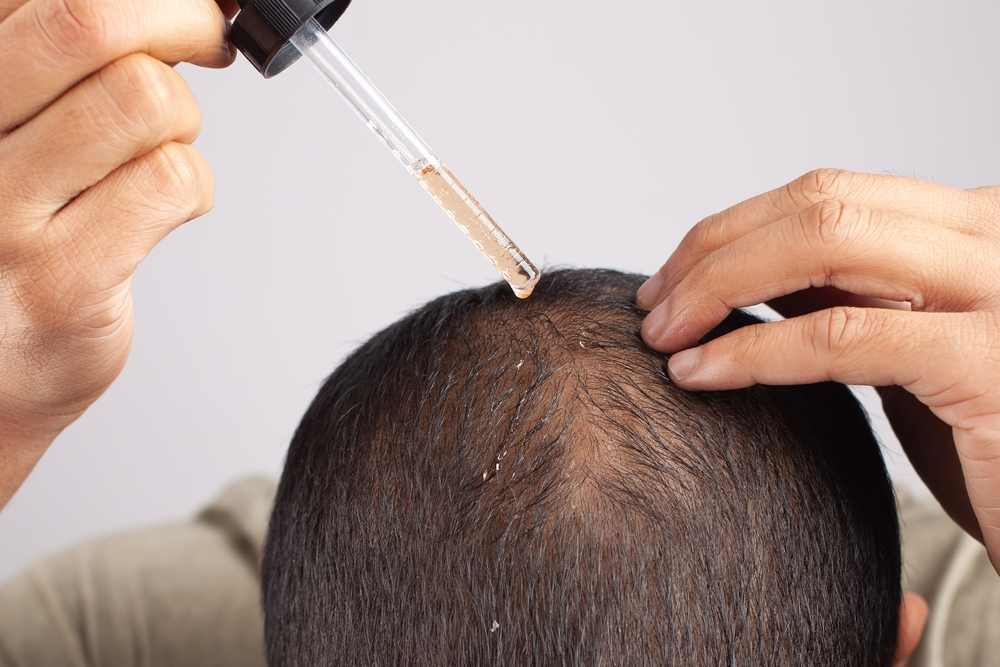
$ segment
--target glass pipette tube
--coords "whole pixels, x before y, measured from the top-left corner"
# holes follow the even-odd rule
[[[381,141],[418,180],[422,186],[502,275],[518,297],[528,298],[541,274],[471,194],[420,138],[316,20],[312,19],[292,37],[291,42],[316,68],[365,122]]]

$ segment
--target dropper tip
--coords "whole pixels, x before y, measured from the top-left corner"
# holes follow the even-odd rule
[[[533,277],[527,281],[516,283],[508,279],[508,283],[515,295],[520,299],[524,300],[529,298],[532,294],[535,286],[540,278],[540,273],[537,269],[533,271]],[[504,274],[505,279],[508,277]]]

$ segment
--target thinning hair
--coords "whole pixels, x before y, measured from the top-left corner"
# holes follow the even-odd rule
[[[899,534],[891,485],[865,415],[847,388],[832,383],[691,394],[673,386],[666,373],[666,357],[647,348],[638,335],[643,314],[633,302],[642,277],[601,270],[564,270],[547,274],[528,301],[518,301],[503,283],[440,297],[372,338],[332,373],[306,414],[290,446],[270,526],[262,571],[268,659],[271,667],[330,665],[889,665],[894,654],[901,592]],[[712,336],[757,321],[737,311]]]

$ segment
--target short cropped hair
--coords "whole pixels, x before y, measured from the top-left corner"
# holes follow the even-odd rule
[[[373,337],[332,373],[307,412],[290,446],[269,530],[262,573],[268,659],[271,667],[331,665],[845,665],[891,665],[900,603],[900,543],[892,488],[865,414],[846,387],[831,383],[689,394],[670,383],[665,357],[644,346],[639,334],[643,313],[633,301],[643,277],[602,270],[563,270],[546,274],[529,300],[519,301],[504,284],[462,291],[435,300]],[[757,321],[737,311],[712,336]]]

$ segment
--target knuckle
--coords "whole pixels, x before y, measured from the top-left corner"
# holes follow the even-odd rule
[[[170,129],[177,115],[177,101],[176,86],[171,69],[148,56],[138,54],[121,59],[102,70],[101,82],[105,90],[127,121],[137,127],[139,133],[146,134],[162,135]]]
[[[846,190],[847,184],[854,175],[850,172],[844,170],[828,168],[824,168],[809,172],[798,179],[793,184],[798,193],[811,203],[819,203],[826,200],[839,198]]]
[[[843,202],[835,200],[823,201],[817,208],[815,223],[815,232],[824,245],[828,245],[838,242],[844,231],[848,208]]]
[[[731,339],[735,352],[735,356],[747,363],[748,366],[755,366],[763,354],[762,324],[753,324],[739,329],[731,335]]]
[[[872,333],[873,321],[866,308],[836,307],[815,314],[810,320],[811,325],[806,327],[805,334],[817,354],[837,358],[847,354],[856,340]]]
[[[840,246],[847,238],[853,230],[854,224],[860,219],[860,211],[855,207],[838,200],[825,200],[813,206],[805,216],[800,217],[800,223],[804,234],[807,240],[822,249],[834,248]]]
[[[123,34],[116,19],[116,13],[112,11],[103,3],[90,0],[57,0],[51,3],[36,3],[36,11],[35,18],[48,44],[49,49],[58,57],[69,60],[92,59],[108,52]]]
[[[704,254],[705,250],[711,246],[709,239],[711,234],[710,229],[711,226],[707,220],[699,223],[689,230],[682,240],[681,245],[684,249],[698,256]]]
[[[676,284],[667,298],[673,309],[684,308],[683,318],[678,311],[677,320],[687,320],[694,311],[700,313],[722,311],[727,312],[732,308],[726,304],[732,290],[733,276],[726,273],[729,267],[724,257],[725,249],[710,253],[702,259]]]
[[[690,229],[682,240],[680,246],[686,252],[696,258],[705,257],[722,246],[726,235],[724,215],[717,213],[703,220]]]
[[[726,275],[728,254],[726,248],[709,254],[692,269],[686,281],[687,285],[682,282],[678,289],[683,285],[695,294],[703,294],[705,290],[711,290],[732,281],[732,277]]]
[[[146,155],[146,159],[154,193],[158,204],[189,215],[199,211],[206,191],[210,193],[214,186],[212,176],[198,152],[192,147],[182,144],[173,142],[163,145]]]

